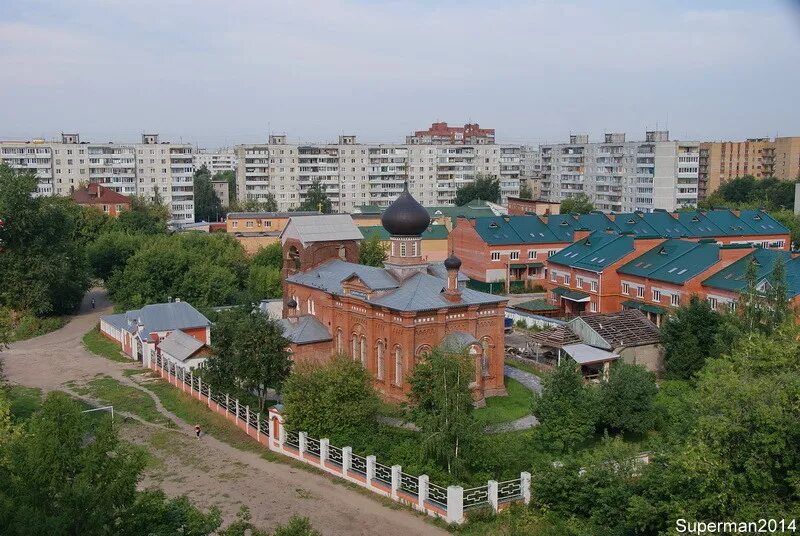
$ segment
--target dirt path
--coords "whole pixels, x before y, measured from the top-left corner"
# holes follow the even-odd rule
[[[43,336],[13,344],[3,355],[6,375],[11,382],[46,390],[64,390],[64,384],[71,381],[86,382],[98,374],[105,374],[128,386],[143,390],[153,397],[159,410],[179,425],[179,430],[174,431],[130,420],[121,427],[123,436],[136,443],[147,447],[154,457],[154,465],[148,471],[143,484],[160,486],[170,495],[186,494],[200,507],[219,506],[227,520],[233,519],[241,504],[249,506],[256,525],[269,530],[279,523],[285,523],[294,514],[309,517],[316,528],[326,535],[364,535],[399,536],[422,534],[447,534],[408,510],[388,507],[377,500],[337,483],[333,479],[265,460],[254,453],[241,451],[210,436],[196,440],[191,431],[193,425],[184,422],[163,408],[157,397],[121,372],[132,365],[113,362],[90,354],[83,348],[81,338],[96,324],[98,316],[110,312],[110,306],[103,291],[94,290],[86,296],[81,312],[61,329]],[[99,309],[92,311],[88,304],[94,296]]]

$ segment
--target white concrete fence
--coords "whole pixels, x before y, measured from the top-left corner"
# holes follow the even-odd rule
[[[315,439],[302,432],[295,432],[285,429],[281,405],[269,408],[267,418],[225,393],[216,393],[208,383],[159,356],[151,364],[151,368],[168,382],[206,405],[213,411],[232,421],[252,438],[271,450],[307,464],[432,516],[442,518],[451,523],[463,524],[470,510],[486,507],[498,511],[513,503],[530,503],[530,473],[524,472],[516,479],[502,482],[490,481],[485,485],[467,489],[454,485],[444,487],[431,483],[427,475],[416,476],[403,472],[401,465],[387,466],[379,463],[374,456],[361,456],[352,452],[352,448],[332,446],[327,438]]]

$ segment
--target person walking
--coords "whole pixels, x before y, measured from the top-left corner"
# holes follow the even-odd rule
[[[199,424],[198,423],[195,427],[195,432],[197,440],[198,439],[200,439],[201,433],[201,428]]]
[[[96,301],[94,297],[91,300],[91,308],[94,309],[95,309],[96,305]]]

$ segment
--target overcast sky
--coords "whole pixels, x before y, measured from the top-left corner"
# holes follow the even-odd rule
[[[356,134],[361,141],[402,142],[404,136],[437,120],[460,124],[471,120],[496,129],[499,142],[563,141],[571,132],[586,132],[595,140],[605,131],[626,131],[629,139],[642,139],[644,130],[667,125],[674,139],[740,139],[759,136],[800,135],[800,3],[787,0],[541,1],[466,0],[370,1],[317,0],[251,1],[86,0],[82,1],[0,0],[0,139],[58,136],[61,131],[77,131],[88,141],[134,141],[144,131],[161,133],[162,140],[193,142],[204,148],[265,140],[268,132],[288,134],[291,141],[330,141],[341,133]]]

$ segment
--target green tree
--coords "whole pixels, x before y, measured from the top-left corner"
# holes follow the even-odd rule
[[[560,213],[565,214],[587,214],[595,210],[594,206],[587,195],[583,193],[578,193],[577,195],[563,199],[560,206]]]
[[[205,165],[195,171],[193,179],[194,197],[194,209],[195,221],[208,221],[206,222],[218,221],[223,214],[222,203],[214,190],[209,171]]]
[[[252,261],[253,265],[273,268],[277,270],[281,270],[283,266],[283,249],[281,244],[279,241],[268,245],[259,249],[257,253],[253,256]]]
[[[521,183],[520,188],[520,192],[519,197],[523,199],[533,199],[533,193],[531,188],[527,181]]]
[[[484,176],[478,172],[472,182],[458,188],[455,195],[454,204],[457,206],[463,206],[474,200],[481,200],[495,203],[499,203],[501,199],[499,180],[492,175]]]
[[[135,254],[142,242],[140,235],[132,235],[119,232],[113,232],[100,236],[87,246],[87,258],[92,274],[99,279],[108,280],[112,273],[116,270],[124,268],[129,258]]]
[[[308,518],[301,517],[294,515],[286,525],[278,525],[274,531],[273,536],[322,536],[321,533],[313,528]]]
[[[417,364],[409,380],[411,385],[410,400],[412,404],[412,418],[421,430],[423,449],[452,475],[458,476],[464,474],[469,457],[473,454],[472,450],[479,440],[480,432],[479,426],[473,415],[473,403],[470,385],[475,377],[474,363],[467,355],[446,352],[435,348],[424,360]]]
[[[274,212],[278,211],[278,205],[277,200],[275,196],[272,192],[268,192],[263,202],[262,203],[262,207],[264,211],[269,212]]]
[[[790,231],[790,241],[796,246],[800,246],[800,217],[793,212],[793,210],[785,209],[780,209],[770,213],[770,215]]]
[[[281,271],[269,266],[263,266],[253,265],[250,270],[248,281],[248,290],[253,301],[259,301],[263,299],[271,299],[281,297],[283,292],[282,287],[282,276]]]
[[[541,440],[553,451],[567,451],[576,449],[582,445],[593,435],[597,420],[597,410],[596,397],[591,387],[584,385],[583,378],[572,359],[564,358],[557,367],[543,378],[543,387],[542,392],[533,397],[533,413],[541,423],[537,430]]]
[[[387,249],[381,240],[379,234],[376,233],[361,241],[359,247],[359,263],[368,266],[382,267],[387,257]]]
[[[646,370],[642,366],[623,363],[617,363],[612,366],[608,380],[602,384],[600,391],[600,406],[602,410],[599,415],[603,425],[613,432],[624,433],[644,434],[652,429],[655,424],[655,400],[658,389],[656,385],[655,374]]]
[[[306,432],[317,438],[328,437],[335,443],[341,445],[350,445],[357,442],[373,428],[378,402],[377,396],[372,386],[372,379],[366,370],[360,363],[345,356],[334,356],[330,361],[317,365],[296,364],[294,371],[284,384],[282,392],[287,426],[293,430]]]
[[[167,222],[169,218],[169,212],[165,205],[160,201],[160,196],[156,187],[155,193],[156,195],[156,201],[149,201],[142,197],[131,197],[131,202],[130,209],[122,212],[117,217],[114,227],[123,232],[136,234],[138,233],[150,235],[165,234],[167,229]]]
[[[332,211],[332,204],[325,191],[325,186],[321,183],[319,179],[315,179],[310,187],[306,190],[304,198],[297,210],[304,211],[318,212],[329,215]]]
[[[786,267],[783,258],[779,256],[775,260],[772,271],[768,278],[768,283],[765,295],[765,314],[766,318],[765,327],[765,332],[770,333],[785,322],[790,317],[790,311],[789,302],[787,296],[789,291],[787,282]]]
[[[290,355],[287,350],[289,342],[283,335],[282,326],[260,312],[251,312],[247,306],[220,313],[212,332],[213,356],[206,362],[210,381],[220,386],[233,382],[236,387],[256,394],[260,411],[264,410],[269,390],[279,390],[290,373],[291,367]]]
[[[689,304],[677,308],[661,325],[661,335],[665,350],[665,365],[667,377],[673,379],[690,379],[703,365],[715,348],[716,336],[720,326],[721,319],[720,314],[712,310],[709,304],[696,296],[691,296]]]

